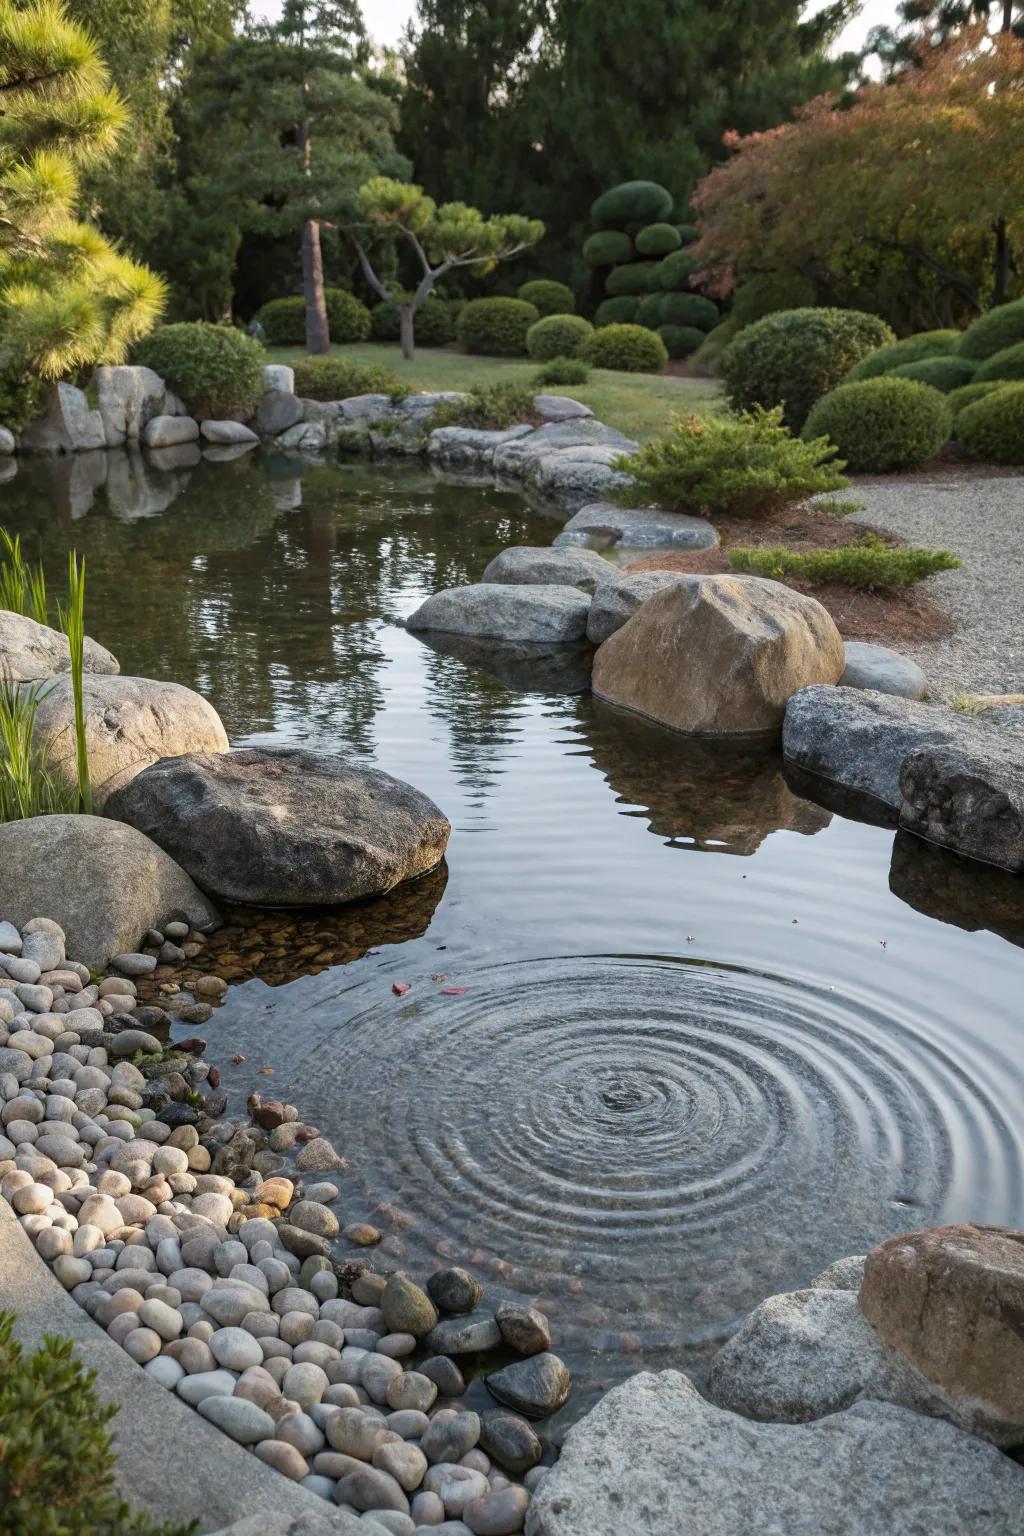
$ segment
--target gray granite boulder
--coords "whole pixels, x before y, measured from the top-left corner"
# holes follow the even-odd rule
[[[1024,872],[1024,766],[1019,735],[984,728],[965,733],[962,741],[924,745],[905,756],[900,772],[900,825],[908,831],[959,854],[1018,873]]]
[[[3,907],[5,916],[21,927],[43,911],[55,919],[65,931],[67,953],[77,961],[103,969],[112,955],[135,952],[146,931],[177,919],[204,930],[216,920],[216,911],[186,873],[159,847],[136,829],[98,816],[54,814],[0,825],[0,865],[3,869]]]
[[[154,370],[141,366],[118,365],[97,367],[93,379],[99,412],[103,423],[106,446],[112,449],[130,441],[138,442],[148,421],[163,410],[167,391],[163,380]]]
[[[256,411],[256,427],[263,436],[275,437],[303,420],[304,412],[304,405],[293,393],[284,391],[280,388],[270,388],[264,392]]]
[[[202,438],[211,444],[229,446],[238,445],[248,447],[256,445],[259,440],[257,434],[241,422],[230,420],[203,420],[200,429]]]
[[[632,574],[611,568],[613,573],[596,591],[588,616],[587,637],[594,645],[600,645],[627,622],[645,601],[668,586],[674,585],[686,579],[684,574],[665,570],[638,571]]]
[[[6,457],[14,454],[16,446],[16,441],[13,433],[5,427],[0,424],[0,457]]]
[[[294,749],[249,749],[223,753],[201,752],[157,762],[110,799],[106,813],[143,831],[175,858],[204,890],[225,901],[277,907],[331,905],[379,894],[429,871],[443,859],[451,824],[428,796],[389,775],[337,755]]]
[[[667,1371],[635,1375],[608,1393],[593,1411],[568,1431],[559,1459],[534,1493],[525,1527],[527,1536],[731,1536],[927,1536],[1021,1536],[1024,1531],[1024,1471],[995,1449],[950,1426],[889,1404],[865,1401],[809,1425],[756,1424],[705,1401],[685,1375]]]
[[[27,683],[70,671],[70,651],[67,636],[26,616],[0,609],[0,675],[16,683]],[[84,669],[86,673],[113,675],[119,672],[119,663],[111,653],[87,636],[84,643]]]
[[[535,412],[546,422],[561,422],[592,417],[594,412],[583,403],[570,397],[546,393],[538,393],[534,398]]]
[[[870,690],[912,699],[923,699],[928,687],[927,679],[922,669],[910,658],[886,646],[857,641],[845,641],[846,667],[840,682],[842,686]]]
[[[326,451],[332,439],[331,428],[323,421],[307,421],[301,420],[279,432],[275,440],[275,447],[292,452],[311,454],[320,454]],[[279,396],[281,400],[287,396]]]
[[[295,380],[294,369],[288,365],[278,364],[264,365],[263,372],[263,387],[264,393],[275,393],[294,394],[295,388]]]
[[[600,585],[616,576],[616,567],[599,555],[587,549],[555,549],[548,547],[516,546],[503,550],[489,562],[481,578],[481,582],[514,585],[558,585],[576,587],[593,594]]]
[[[556,585],[533,586],[479,583],[462,587],[445,589],[430,597],[405,621],[410,631],[435,631],[507,641],[546,642],[569,642],[581,640],[585,635],[590,598],[577,587]]]
[[[453,426],[438,428],[430,432],[427,442],[427,454],[430,459],[445,468],[468,469],[480,471],[490,471],[493,465],[495,452],[498,448],[532,435],[533,429],[528,423],[499,430],[477,429]]]
[[[570,518],[553,541],[555,546],[582,545],[592,548],[606,548],[617,545],[630,548],[692,550],[716,547],[720,541],[714,526],[703,518],[665,511],[659,508],[629,508],[605,501],[597,501],[582,507]]]
[[[810,1289],[859,1291],[863,1279],[866,1255],[853,1255],[836,1260],[810,1282]]]
[[[148,447],[156,449],[168,448],[198,440],[200,434],[199,423],[189,416],[163,414],[152,417],[146,424],[142,432],[143,440]]]
[[[106,437],[103,418],[99,410],[91,407],[84,392],[71,384],[60,382],[52,388],[43,413],[26,428],[21,437],[21,450],[26,453],[49,454],[84,451],[106,447]]]

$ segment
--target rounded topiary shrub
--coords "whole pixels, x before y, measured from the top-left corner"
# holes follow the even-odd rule
[[[665,295],[659,292],[644,297],[639,301],[634,318],[634,322],[652,329],[658,329],[663,320],[662,307]]]
[[[685,291],[689,289],[689,280],[692,274],[698,270],[698,265],[690,254],[684,251],[677,251],[664,258],[659,264],[658,279],[661,288],[666,291]]]
[[[947,397],[947,401],[953,414],[955,424],[960,413],[965,407],[1005,386],[1005,381],[991,380],[984,382],[972,382],[950,392]]]
[[[527,350],[530,357],[538,361],[544,361],[557,357],[569,357],[576,356],[593,332],[593,326],[582,316],[563,314],[554,314],[542,318],[529,328],[526,340]]]
[[[369,338],[371,325],[369,310],[355,296],[343,289],[329,288],[325,290],[325,302],[331,342],[338,344],[347,344],[364,342]]]
[[[758,274],[741,283],[734,292],[730,314],[736,332],[769,314],[787,310],[814,307],[815,289],[813,283],[802,275],[789,269]]]
[[[443,299],[432,294],[420,306],[414,320],[414,344],[429,347],[450,345],[455,340],[457,317],[463,301]],[[374,341],[397,342],[400,338],[400,318],[397,306],[383,301],[373,307],[370,313],[370,336]],[[399,291],[396,297],[403,299],[409,296]]]
[[[634,296],[622,296],[604,300],[597,308],[594,318],[595,327],[603,327],[614,324],[630,324],[636,321],[641,300]]]
[[[680,237],[681,244],[685,246],[693,243],[698,240],[700,233],[698,226],[691,223],[683,223],[675,226]]]
[[[961,355],[979,361],[989,358],[995,354],[1024,341],[1024,298],[1001,306],[980,317],[961,336],[958,349]]]
[[[688,358],[700,347],[705,338],[705,332],[691,326],[666,324],[658,327],[658,334],[664,343],[670,358],[676,360]]]
[[[555,357],[546,362],[538,371],[534,377],[534,384],[538,387],[544,389],[554,386],[564,386],[579,385],[586,382],[590,373],[590,365],[584,360],[578,357]]]
[[[633,254],[633,246],[630,237],[622,231],[613,230],[597,231],[586,239],[582,248],[583,258],[587,265],[597,268],[614,265],[630,261]]]
[[[629,372],[656,372],[668,361],[668,354],[664,343],[658,334],[640,326],[629,324],[612,324],[597,330],[587,342],[582,353],[585,359],[596,367]]]
[[[828,308],[810,308],[772,313],[742,330],[725,350],[720,361],[720,370],[730,402],[737,410],[782,406],[785,424],[794,432],[801,429],[815,401],[844,382],[852,366],[872,348],[895,340],[891,329],[876,316],[857,311]]]
[[[663,257],[678,249],[682,243],[677,227],[664,223],[654,223],[641,228],[635,238],[636,249],[639,254],[651,257]]]
[[[961,333],[955,330],[936,330],[916,334],[898,341],[878,347],[861,359],[850,371],[848,378],[850,382],[865,378],[881,376],[894,370],[928,358],[951,355],[957,351]]]
[[[956,433],[960,448],[970,458],[1011,465],[1024,465],[1024,383],[1006,384],[963,408],[956,418]]]
[[[234,328],[199,321],[172,324],[156,330],[137,344],[133,351],[133,362],[154,369],[197,419],[248,417],[254,412],[263,391],[264,350],[255,339]]]
[[[664,323],[676,326],[692,327],[705,331],[713,329],[720,319],[718,308],[712,301],[699,294],[691,292],[670,292],[663,295],[661,312]]]
[[[458,341],[468,353],[512,356],[526,354],[526,337],[529,330],[540,318],[537,308],[532,304],[516,298],[495,297],[472,300],[465,304],[458,318],[457,327]]]
[[[980,383],[995,381],[1017,382],[1024,381],[1024,340],[994,354],[978,366],[973,378]]]
[[[610,298],[628,295],[646,295],[659,291],[658,262],[644,262],[642,263],[631,263],[616,267],[609,273],[605,284],[606,292]]]
[[[946,356],[937,355],[923,358],[890,370],[886,376],[906,378],[928,384],[945,394],[972,382],[975,374],[974,362],[954,355]]]
[[[591,206],[591,220],[597,228],[621,228],[629,223],[647,224],[665,219],[672,210],[672,196],[662,185],[649,181],[637,180],[622,183],[601,194]]]
[[[836,447],[847,468],[856,473],[876,473],[914,469],[937,454],[951,435],[952,414],[942,394],[927,384],[901,378],[885,377],[844,384],[822,397],[810,411],[802,432],[806,440],[827,437]]]
[[[553,280],[543,279],[535,279],[522,283],[517,292],[518,298],[535,306],[542,318],[553,315],[568,315],[575,311],[575,299],[571,289],[565,284]]]
[[[267,344],[274,346],[304,346],[306,341],[305,324],[305,300],[300,297],[294,296],[271,300],[264,304],[254,317],[265,333]]]

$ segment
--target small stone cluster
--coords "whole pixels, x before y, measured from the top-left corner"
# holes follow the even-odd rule
[[[0,926],[0,1191],[61,1284],[147,1374],[273,1468],[330,1502],[368,1515],[393,1536],[420,1536],[441,1527],[447,1536],[512,1536],[522,1530],[532,1494],[546,1475],[541,1442],[529,1421],[554,1413],[571,1394],[570,1372],[553,1352],[545,1315],[523,1304],[484,1309],[480,1284],[464,1269],[438,1270],[422,1288],[402,1272],[376,1275],[357,1263],[333,1264],[330,1241],[340,1233],[335,1175],[345,1164],[330,1142],[300,1120],[295,1106],[251,1095],[246,1121],[224,1119],[227,1100],[196,1036],[164,1049],[170,1015],[137,995],[162,967],[195,959],[203,938],[174,921],[145,936],[151,950],[117,956],[102,981],[66,956],[64,931],[50,919],[36,917],[22,927]],[[478,1413],[460,1404],[467,1385],[458,1361],[496,1349],[510,1360],[484,1378],[496,1406]],[[225,984],[210,976],[205,991],[215,1001]],[[380,1235],[345,1229],[356,1243]],[[209,1016],[211,1002],[187,1005]]]

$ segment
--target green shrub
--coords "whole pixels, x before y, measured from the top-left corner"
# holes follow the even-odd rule
[[[590,365],[579,357],[556,357],[545,363],[534,376],[534,384],[539,389],[546,389],[552,386],[578,385],[586,382],[590,374]]]
[[[754,275],[738,286],[733,296],[730,318],[734,323],[736,332],[771,313],[814,306],[815,288],[812,282],[797,272],[788,269]]]
[[[581,356],[595,367],[631,372],[656,372],[667,362],[668,356],[664,342],[656,333],[640,326],[629,324],[612,324],[595,331],[581,350]]]
[[[703,337],[700,345],[690,359],[692,368],[705,376],[716,376],[719,370],[721,357],[727,347],[737,333],[737,328],[731,315]]]
[[[904,587],[942,571],[960,568],[960,561],[948,551],[922,548],[895,548],[885,545],[877,536],[866,535],[851,545],[833,549],[799,552],[780,547],[771,549],[735,547],[730,552],[730,566],[735,571],[781,580],[788,578],[816,584],[837,583],[867,590]]]
[[[171,391],[180,397],[194,416],[210,419],[252,414],[263,392],[263,368],[265,357],[262,347],[255,339],[234,328],[199,321],[177,323],[158,328],[133,348],[133,362],[151,368],[163,378]]]
[[[636,251],[644,256],[657,257],[666,256],[680,247],[681,241],[677,228],[667,223],[654,223],[645,226],[638,232],[635,241]]]
[[[17,435],[40,415],[45,406],[49,385],[43,380],[20,372],[12,361],[4,365],[0,362],[0,424]]]
[[[145,1512],[133,1512],[120,1499],[114,1481],[115,1452],[107,1425],[118,1409],[99,1402],[94,1388],[95,1372],[87,1371],[75,1357],[70,1339],[47,1336],[43,1345],[27,1358],[12,1336],[13,1315],[0,1312],[0,1526],[5,1536],[187,1536],[196,1526],[154,1522]]]
[[[575,311],[575,299],[571,289],[565,284],[553,280],[537,279],[524,282],[517,291],[518,298],[535,306],[542,318],[553,315],[568,315]]]
[[[365,394],[386,394],[398,399],[409,392],[391,369],[384,366],[355,364],[339,356],[308,356],[297,362],[294,369],[296,394],[300,397],[320,401],[335,401]]]
[[[960,413],[965,407],[1005,386],[1005,381],[990,380],[980,383],[976,381],[961,387],[949,393],[947,401],[953,416],[954,426]]]
[[[1024,464],[1024,383],[1009,383],[962,409],[956,420],[956,433],[961,450],[970,458],[1011,465]]]
[[[459,400],[443,401],[431,415],[430,428],[453,426],[498,430],[532,420],[536,414],[533,391],[522,385],[504,383],[476,388]]]
[[[684,223],[675,226],[680,237],[681,244],[685,246],[693,243],[699,238],[700,232],[697,225]]]
[[[457,335],[460,343],[468,353],[505,356],[522,355],[526,353],[526,336],[530,328],[540,317],[536,306],[519,299],[502,297],[474,299],[463,306],[457,322]]]
[[[670,325],[691,327],[708,332],[716,326],[720,318],[717,306],[710,300],[699,294],[691,292],[670,292],[663,295],[661,311],[663,322]]]
[[[414,318],[414,339],[416,344],[429,347],[450,345],[455,340],[457,317],[463,305],[461,300],[447,300],[431,294],[421,305]],[[397,342],[400,338],[400,315],[395,304],[382,301],[369,311],[370,339],[382,342]],[[400,293],[395,296],[403,300],[407,295]]]
[[[665,296],[660,292],[641,298],[637,307],[633,322],[653,330],[658,329],[662,323],[662,307]]]
[[[305,303],[302,297],[284,297],[268,301],[257,312],[254,319],[263,328],[268,346],[304,346],[306,341],[305,324]]]
[[[536,361],[544,361],[558,356],[569,357],[577,355],[586,341],[593,333],[593,326],[581,316],[569,314],[552,314],[540,319],[528,331],[526,340],[528,355]]]
[[[740,331],[721,356],[721,373],[731,404],[738,409],[782,407],[785,424],[798,433],[815,401],[843,382],[853,364],[874,347],[894,339],[891,329],[873,314],[824,307],[778,312],[767,316]]]
[[[588,266],[596,268],[627,262],[632,258],[633,246],[629,236],[622,231],[612,230],[603,230],[590,235],[582,246],[583,259]]]
[[[594,318],[595,327],[604,327],[615,324],[629,324],[635,322],[641,300],[634,296],[623,296],[604,300],[597,308]]]
[[[658,334],[664,343],[670,358],[676,360],[688,358],[698,350],[705,338],[705,333],[691,326],[669,325],[662,325],[657,328]]]
[[[684,251],[677,251],[666,257],[658,264],[658,282],[663,291],[685,291],[689,289],[689,279],[698,269],[698,264],[690,254]]]
[[[975,321],[961,336],[958,349],[962,356],[981,361],[1020,342],[1024,342],[1024,298],[992,310]]]
[[[846,383],[820,399],[809,413],[804,429],[805,438],[830,438],[852,472],[877,473],[915,468],[938,453],[950,435],[953,416],[940,392],[922,382],[888,376]]]
[[[651,261],[639,263],[631,263],[616,267],[609,273],[605,284],[606,292],[609,297],[618,297],[626,295],[645,295],[659,291],[659,281],[658,277],[659,263]]]
[[[331,342],[337,344],[351,344],[365,342],[370,337],[370,316],[368,308],[346,290],[328,287],[325,291],[325,302]]]
[[[768,412],[758,408],[747,414],[707,417],[673,417],[667,435],[646,442],[635,455],[618,458],[613,466],[631,476],[633,482],[621,497],[628,504],[653,504],[686,513],[768,515],[817,494],[842,489],[847,485],[833,445],[823,438],[810,441],[794,438],[783,424],[781,407]]]
[[[672,195],[661,185],[650,181],[636,180],[622,183],[601,194],[591,206],[591,220],[597,228],[621,228],[630,223],[647,224],[665,219],[672,210]]]
[[[917,334],[876,348],[860,359],[848,373],[846,382],[882,376],[894,369],[932,357],[951,355],[956,352],[961,334],[955,330],[935,330]]]
[[[994,354],[979,365],[973,379],[980,383],[993,382],[1018,382],[1024,380],[1024,340]]]
[[[924,383],[946,394],[973,381],[975,369],[973,362],[954,355],[948,356],[935,355],[891,369],[885,377],[895,377]]]

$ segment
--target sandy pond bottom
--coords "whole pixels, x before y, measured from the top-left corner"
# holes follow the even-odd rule
[[[823,810],[790,792],[772,755],[691,746],[610,712],[553,680],[525,692],[407,634],[396,621],[434,588],[474,579],[501,546],[548,542],[558,526],[504,491],[444,486],[424,475],[259,460],[180,473],[163,506],[100,487],[84,507],[41,465],[2,488],[2,521],[32,547],[45,525],[54,572],[70,544],[87,554],[93,632],[133,673],[172,677],[203,690],[219,709],[235,744],[294,743],[352,753],[418,785],[454,823],[446,867],[382,900],[333,914],[232,916],[211,954],[236,983],[205,1032],[238,1109],[251,1089],[291,1098],[349,1158],[341,1204],[346,1221],[369,1219],[386,1233],[377,1261],[422,1274],[444,1261],[466,1264],[499,1293],[541,1298],[581,1388],[566,1412],[577,1413],[599,1388],[644,1365],[699,1370],[739,1317],[768,1293],[801,1285],[833,1259],[903,1229],[943,1220],[1024,1222],[1024,1071],[1019,1043],[1024,977],[1023,884]]]

